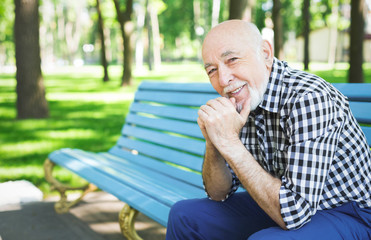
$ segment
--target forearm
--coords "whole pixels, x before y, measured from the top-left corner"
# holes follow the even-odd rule
[[[262,168],[250,153],[246,149],[244,145],[239,140],[234,143],[229,145],[229,147],[223,147],[221,153],[234,171],[244,187],[249,193],[250,195],[258,204],[281,228],[286,229],[286,227],[281,215],[279,199],[279,192],[281,185],[280,179],[274,177]]]
[[[230,191],[232,183],[232,176],[228,168],[225,163],[225,161],[216,148],[210,143],[206,143],[206,150],[204,159],[202,175],[206,190],[210,197],[214,200],[219,201],[224,200],[226,196]]]

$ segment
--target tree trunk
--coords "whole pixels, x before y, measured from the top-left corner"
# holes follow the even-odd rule
[[[219,0],[213,0],[212,11],[212,22],[211,26],[213,27],[217,25],[219,23],[220,7],[221,1]]]
[[[364,0],[351,0],[351,16],[350,39],[350,58],[349,63],[350,65],[348,79],[350,83],[360,83],[364,82],[363,70],[362,66],[363,62],[363,51],[364,29],[365,24],[364,15],[364,8],[365,4]]]
[[[308,70],[309,68],[309,43],[310,25],[310,0],[304,0],[303,5],[303,16],[304,28],[303,32],[304,38],[304,70]]]
[[[281,2],[278,0],[273,0],[272,19],[273,23],[274,37],[274,54],[277,58],[282,60],[284,58],[283,53],[283,23],[281,13],[280,14],[281,8]]]
[[[159,28],[158,17],[157,9],[152,5],[150,5],[150,10],[151,22],[153,37],[153,54],[154,66],[155,68],[159,68],[161,65],[161,50],[160,48],[161,40]]]
[[[149,1],[150,0],[146,0],[145,6],[146,8],[146,16],[145,20],[147,29],[148,45],[147,52],[147,61],[149,70],[152,71],[153,69],[153,53],[152,49],[153,45],[153,40],[152,36],[153,36],[152,32],[152,28],[150,16]]]
[[[336,60],[336,51],[338,39],[338,29],[337,27],[339,15],[339,1],[337,0],[333,0],[332,14],[334,19],[330,27],[329,50],[328,63],[332,69],[334,67]]]
[[[136,69],[140,71],[141,70],[143,69],[143,58],[144,52],[143,35],[143,31],[145,20],[145,12],[144,7],[140,5],[137,9],[137,25],[136,30],[137,28],[136,40],[135,55],[136,65]]]
[[[247,8],[247,0],[230,0],[229,13],[229,19],[244,19],[244,15]]]
[[[101,40],[101,63],[103,67],[104,71],[104,76],[103,81],[105,82],[109,81],[108,68],[108,64],[106,50],[105,42],[104,25],[103,19],[100,7],[100,0],[96,0],[96,7],[98,14],[98,27],[99,33]]]
[[[15,0],[15,19],[14,30],[15,42],[16,60],[17,74],[16,72],[17,85],[16,89],[17,95],[17,119],[38,118],[47,118],[49,113],[48,104],[45,97],[45,89],[43,83],[43,79],[41,71],[41,65],[39,35],[39,23],[38,0]]]
[[[121,12],[120,4],[118,0],[113,0],[114,2],[118,20],[120,24],[120,29],[122,34],[124,51],[123,52],[123,74],[122,79],[121,86],[131,85],[132,77],[132,52],[131,41],[132,35],[134,28],[133,24],[131,20],[131,16],[133,11],[133,0],[127,0],[126,5],[125,12]]]

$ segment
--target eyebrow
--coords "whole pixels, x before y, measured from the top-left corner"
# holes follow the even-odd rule
[[[221,54],[222,59],[223,58],[235,53],[236,52],[230,51],[232,50],[228,50],[224,52]],[[211,66],[213,64],[209,63],[206,63],[204,66],[205,69]]]
[[[224,52],[221,54],[221,57],[225,57],[229,55],[236,53],[235,52],[228,50]]]

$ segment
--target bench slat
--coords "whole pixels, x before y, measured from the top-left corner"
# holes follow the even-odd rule
[[[189,171],[170,164],[165,164],[162,162],[146,156],[140,155],[135,156],[131,160],[131,153],[117,147],[113,147],[108,154],[117,157],[135,161],[135,164],[137,164],[153,170],[161,172],[172,177],[200,188],[204,188],[203,187],[202,177],[200,173],[194,172]]]
[[[137,164],[162,172],[174,178],[176,178],[189,183],[193,185],[201,188],[203,187],[202,183],[202,179],[201,175],[182,169],[166,164],[161,163],[161,162],[145,156],[138,155],[133,158],[135,159]],[[132,160],[130,153],[116,146],[110,150],[110,154],[114,155],[114,156],[128,159]]]
[[[140,161],[129,161],[124,158],[119,159],[117,156],[100,154],[87,152],[77,149],[63,149],[63,153],[80,161],[106,174],[115,178],[144,193],[158,198],[157,200],[169,205],[171,205],[180,199],[188,198],[193,196],[203,188],[201,187],[188,184],[181,179],[174,178],[171,176],[160,171],[155,171],[142,165],[134,164]],[[163,167],[166,163],[160,163],[159,169]],[[158,181],[153,182],[153,178]],[[132,157],[132,155],[128,155],[127,156]],[[148,186],[152,186],[149,189]]]
[[[150,128],[182,134],[187,136],[199,138],[203,139],[203,136],[199,127],[197,123],[192,123],[181,121],[167,119],[155,118],[146,117],[138,115],[133,114],[129,114],[126,118],[126,123],[128,123]]]
[[[358,123],[369,124],[371,124],[371,102],[350,102],[349,104],[352,112],[355,118],[357,119]]]
[[[135,150],[142,154],[165,161],[189,168],[199,172],[201,172],[202,166],[203,158],[192,155],[182,152],[152,144],[145,142],[129,139],[125,137],[121,137],[117,145],[131,150]]]
[[[209,100],[215,97],[215,94],[199,94],[195,93],[173,92],[168,92],[146,91],[140,91],[135,94],[135,101],[144,101],[160,103],[164,104],[181,105],[189,106],[198,107],[204,104]]]
[[[125,135],[130,136],[165,146],[177,149],[181,151],[184,151],[199,155],[204,155],[205,146],[204,145],[204,141],[199,141],[194,139],[188,138],[184,138],[167,134],[160,132],[154,131],[147,129],[125,125],[122,134]]]
[[[212,93],[216,93],[215,89],[210,85],[212,84],[204,83],[176,83],[178,84],[162,82],[161,83],[157,82],[153,82],[145,81],[146,82],[142,82],[138,89],[141,90],[159,90],[172,91],[193,92]]]
[[[86,180],[95,184],[96,186],[104,191],[112,194],[122,201],[125,202],[134,208],[139,210],[144,214],[158,222],[164,226],[168,225],[167,224],[167,219],[170,208],[166,205],[152,198],[145,194],[140,192],[100,172],[95,169],[84,164],[74,159],[70,158],[59,151],[56,151],[49,155],[50,159],[57,164],[62,166],[73,172],[78,173],[78,175]],[[119,189],[121,191],[116,191]]]
[[[358,101],[371,102],[371,84],[367,83],[334,83],[333,86],[335,86],[343,95],[347,96],[350,101]]]
[[[365,135],[367,140],[368,144],[370,147],[371,149],[371,127],[367,126],[361,126],[361,128]]]
[[[187,108],[183,107],[167,106],[163,106],[153,105],[141,103],[133,102],[130,109],[131,112],[135,112],[146,113],[156,115],[160,117],[164,117],[188,121],[192,121],[196,122],[198,115],[198,109]]]

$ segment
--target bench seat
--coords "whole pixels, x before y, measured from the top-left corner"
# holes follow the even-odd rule
[[[166,170],[166,166],[158,167],[159,171],[156,170],[150,159],[136,155],[130,156],[131,160],[126,160],[125,157],[118,157],[109,153],[93,153],[84,151],[77,149],[62,149],[53,153],[49,156],[56,164],[61,165],[71,171],[76,173],[83,178],[92,183],[102,190],[112,194],[134,208],[139,209],[148,216],[166,227],[168,214],[171,206],[176,202],[184,199],[205,197],[205,193],[202,186],[202,180],[199,174],[191,172],[186,172],[182,170],[177,171],[173,169],[169,169],[171,174],[167,174]],[[195,185],[187,184],[180,180],[176,178],[183,178],[191,179],[196,183]],[[140,164],[135,164],[134,159],[139,162],[144,161]],[[179,176],[173,176],[176,171]]]

